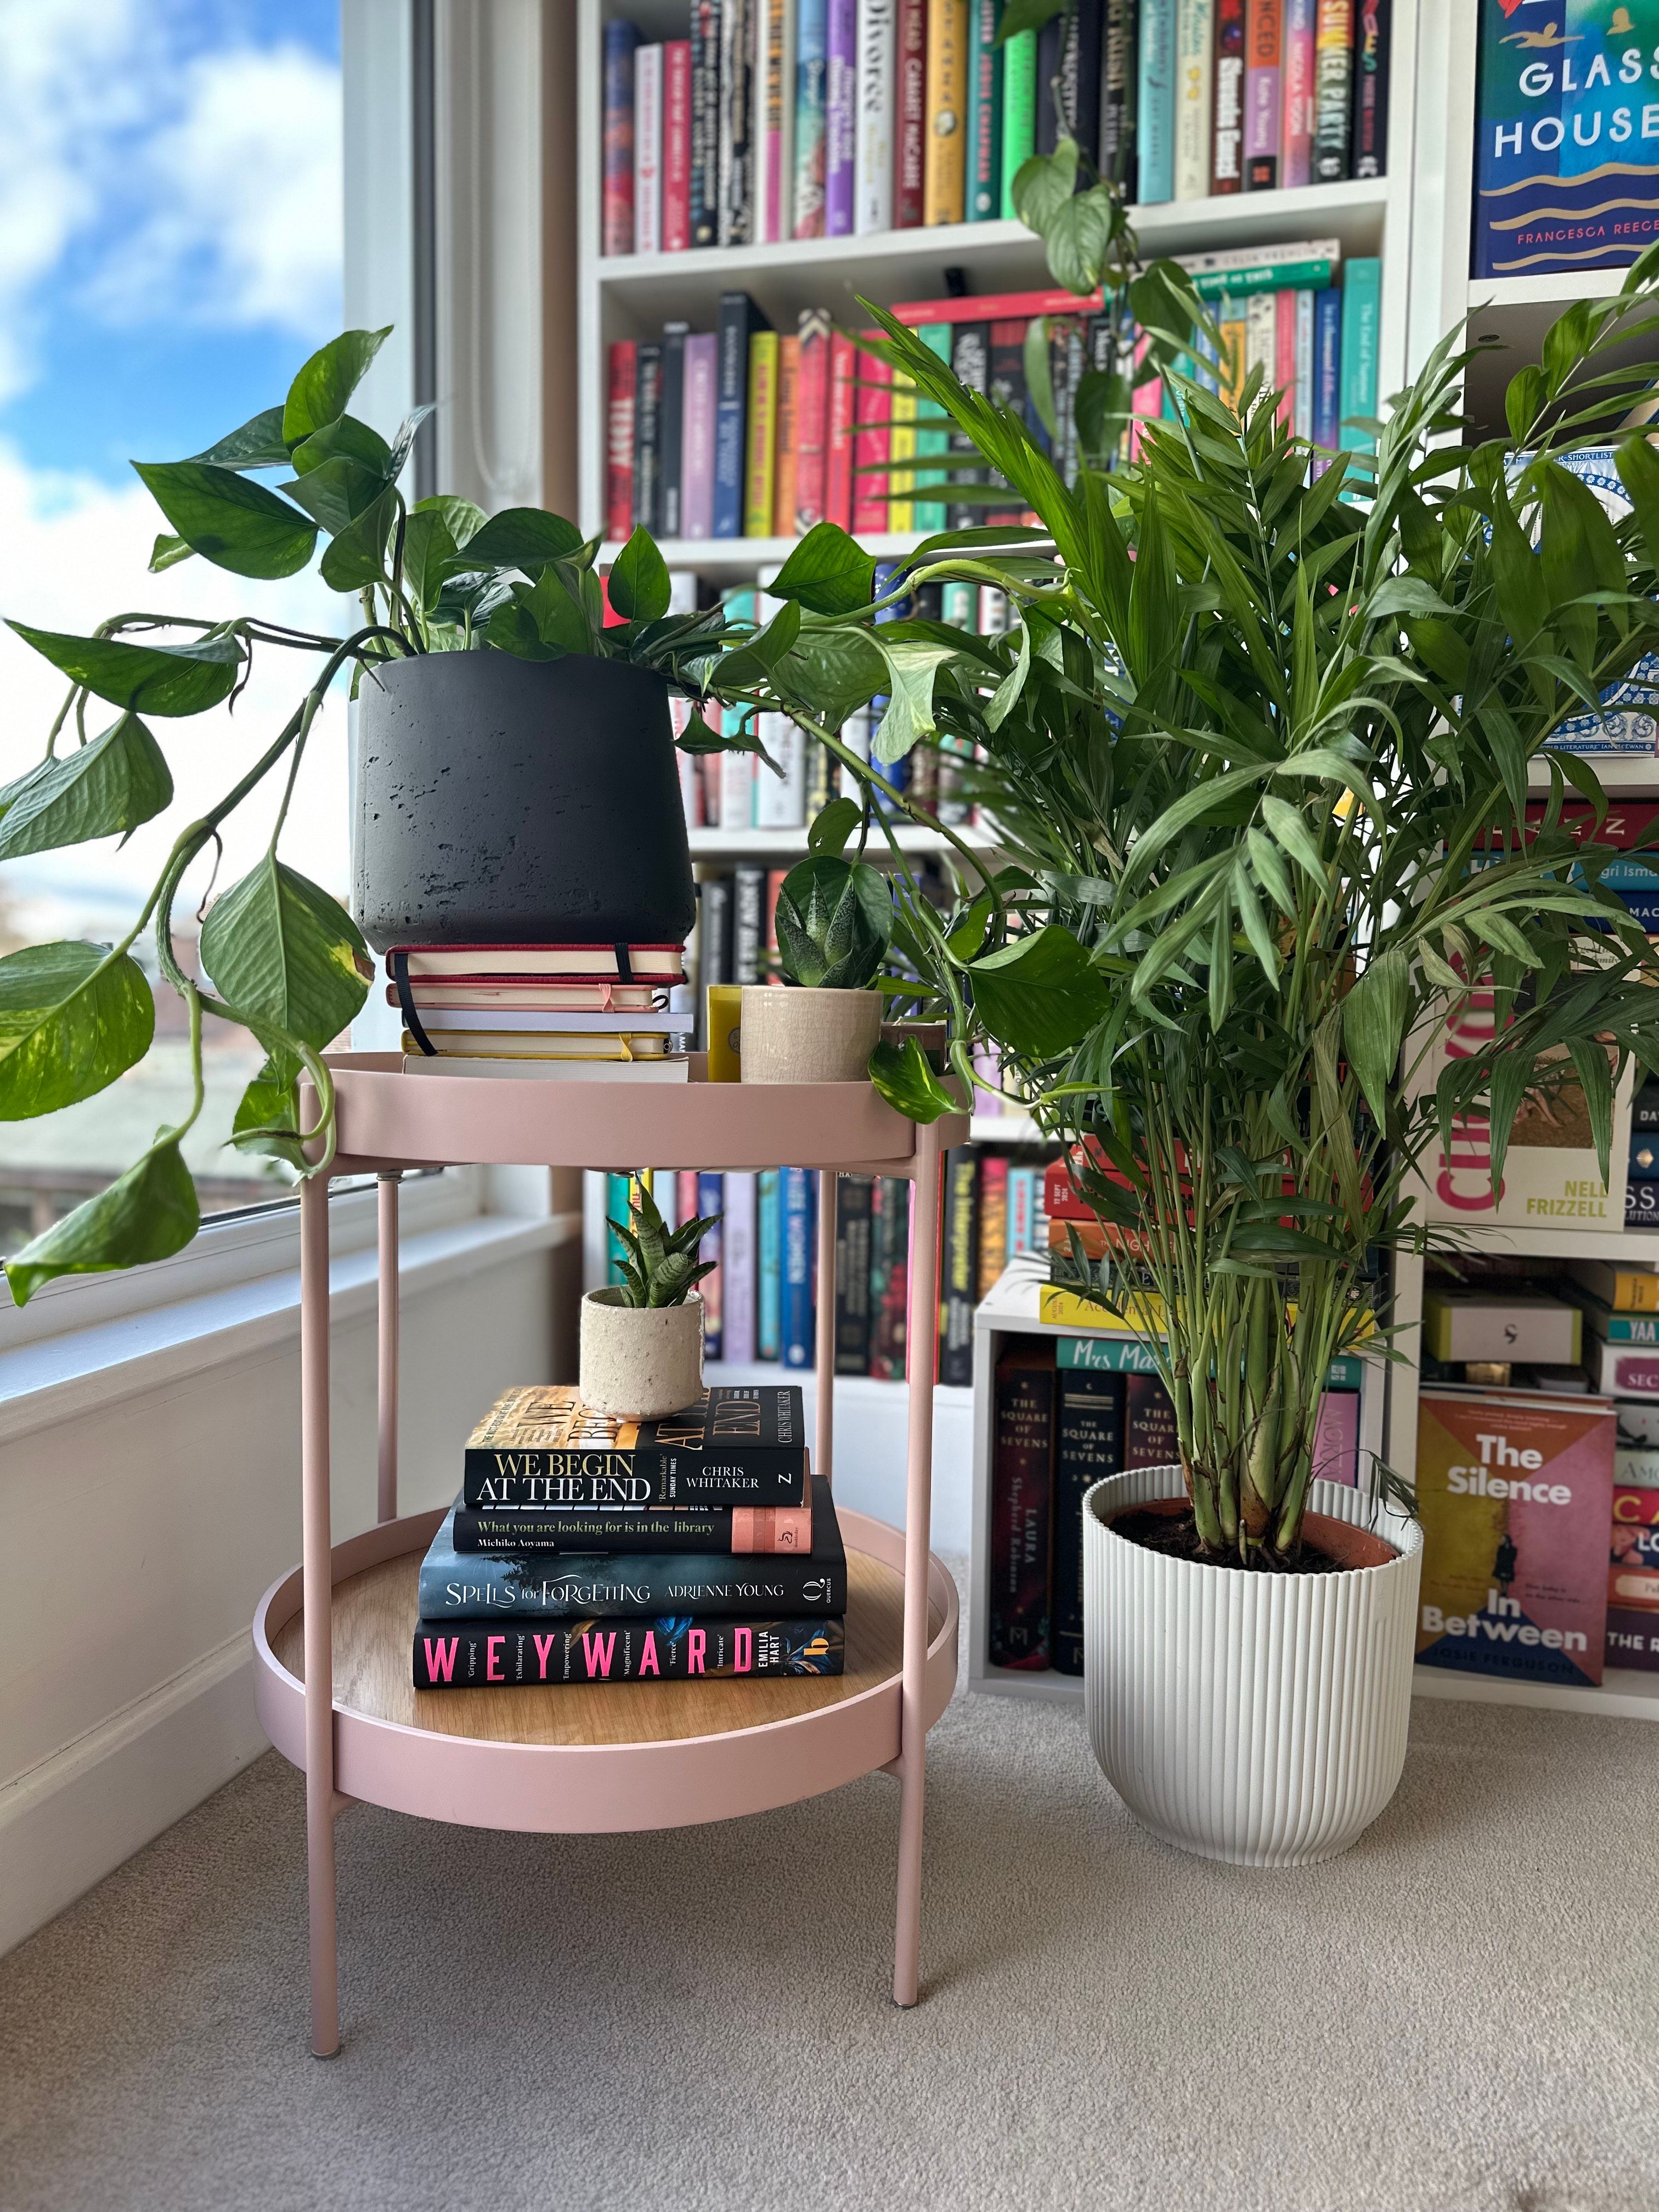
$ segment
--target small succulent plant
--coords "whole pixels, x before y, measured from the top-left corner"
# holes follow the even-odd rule
[[[776,929],[781,967],[788,982],[813,988],[860,990],[872,983],[893,934],[890,886],[881,872],[870,865],[818,851],[792,869],[781,887],[776,908]]]
[[[669,1231],[648,1188],[636,1180],[631,1188],[629,1221],[608,1220],[623,1245],[620,1304],[631,1308],[663,1308],[684,1304],[695,1284],[714,1270],[715,1262],[699,1263],[696,1257],[703,1235],[718,1225],[721,1216],[699,1218]]]

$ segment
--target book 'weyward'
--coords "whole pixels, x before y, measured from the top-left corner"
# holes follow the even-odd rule
[[[757,1676],[833,1676],[844,1673],[845,1630],[838,1619],[727,1620],[666,1616],[652,1620],[592,1618],[537,1624],[465,1620],[418,1623],[413,1638],[413,1680],[418,1690]]]
[[[571,1386],[526,1386],[505,1392],[473,1431],[465,1448],[463,1504],[469,1509],[601,1508],[628,1509],[657,1506],[799,1506],[805,1503],[808,1462],[802,1396],[799,1386],[716,1386],[681,1413],[641,1423],[595,1413]]]

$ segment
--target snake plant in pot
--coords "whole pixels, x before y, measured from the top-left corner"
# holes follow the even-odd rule
[[[1074,1291],[1137,1331],[1173,1402],[1180,1462],[1097,1485],[1085,1511],[1086,1707],[1104,1771],[1143,1821],[1188,1850],[1249,1863],[1288,1863],[1343,1849],[1393,1794],[1405,1753],[1421,1537],[1400,1486],[1377,1465],[1358,1490],[1314,1478],[1317,1415],[1334,1358],[1394,1358],[1385,1259],[1425,1240],[1412,1193],[1459,1125],[1487,1133],[1495,1185],[1522,1101],[1573,1099],[1609,1179],[1615,1096],[1630,1065],[1659,1071],[1659,958],[1600,875],[1614,856],[1592,766],[1549,743],[1659,646],[1659,456],[1642,429],[1616,447],[1629,513],[1614,520],[1562,459],[1631,408],[1627,341],[1659,331],[1659,256],[1646,256],[1615,300],[1571,308],[1508,386],[1506,435],[1459,443],[1463,349],[1450,335],[1352,453],[1322,453],[1292,434],[1257,373],[1237,407],[1182,371],[1204,316],[1177,269],[1158,270],[1147,343],[1176,405],[1124,456],[1115,421],[1068,485],[1018,416],[962,385],[915,335],[875,307],[886,354],[1036,519],[1040,538],[927,550],[910,572],[994,583],[1009,597],[1010,629],[939,656],[910,712],[981,749],[978,785],[1010,860],[923,936],[932,986],[954,1010],[957,1066],[975,1036],[994,1049],[1008,1087],[1062,1141],[1091,1216],[1058,1267]],[[1491,1016],[1435,1080],[1440,1033],[1475,993]],[[775,589],[846,569],[848,550],[807,539]]]
[[[598,1413],[641,1419],[659,1419],[694,1404],[702,1389],[703,1302],[695,1287],[718,1263],[697,1259],[702,1238],[720,1224],[720,1215],[691,1219],[670,1231],[649,1188],[637,1181],[630,1188],[628,1220],[608,1223],[621,1243],[621,1283],[586,1291],[580,1309],[580,1387],[583,1404]]]
[[[887,877],[861,857],[848,858],[837,848],[863,817],[857,803],[842,798],[825,807],[811,827],[808,857],[790,871],[779,889],[775,923],[784,988],[747,984],[742,994],[742,1080],[751,1083],[863,1081],[880,1034],[884,997],[874,980],[893,937],[892,896]]]

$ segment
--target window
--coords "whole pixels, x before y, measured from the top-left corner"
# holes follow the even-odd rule
[[[341,143],[337,8],[329,0],[288,0],[228,10],[160,0],[143,10],[18,9],[0,13],[0,198],[11,247],[0,265],[0,611],[45,628],[82,634],[123,610],[218,616],[244,611],[332,635],[354,611],[310,573],[272,583],[249,582],[194,559],[153,577],[146,567],[161,518],[127,462],[191,454],[283,396],[295,366],[342,323]],[[0,953],[58,939],[112,942],[130,929],[179,828],[228,790],[295,703],[312,663],[298,653],[270,648],[234,710],[155,726],[175,778],[174,804],[119,848],[110,839],[0,863]],[[151,1052],[115,1084],[61,1115],[0,1124],[0,1254],[9,1253],[131,1164],[161,1127],[185,1118],[191,1092],[183,1006],[162,984]],[[280,1164],[226,1147],[236,1103],[264,1054],[246,1032],[207,1024],[207,1107],[184,1145],[206,1216],[283,1194],[292,1180]],[[344,698],[331,700],[308,748],[283,835],[283,858],[342,898],[349,878]],[[64,690],[58,674],[9,632],[0,630],[0,784],[39,760]],[[233,884],[263,853],[281,795],[274,787],[239,814],[185,885],[174,909],[173,948],[188,971],[205,897]],[[91,702],[85,734],[95,737],[116,714]],[[154,946],[141,940],[134,954],[154,974]]]

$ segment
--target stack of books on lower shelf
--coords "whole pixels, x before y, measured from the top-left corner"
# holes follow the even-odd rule
[[[386,1000],[403,1012],[404,1072],[428,1074],[577,1079],[688,1079],[684,1043],[695,1019],[670,1003],[684,980],[682,946],[670,945],[404,945],[388,951]]]
[[[465,1450],[462,1494],[439,1528],[421,1567],[412,1677],[417,1690],[840,1674],[844,1668],[848,1567],[829,1482],[811,1474],[798,1387],[714,1388],[683,1412],[649,1422],[596,1415],[570,1387],[527,1386],[506,1392],[475,1430]]]

